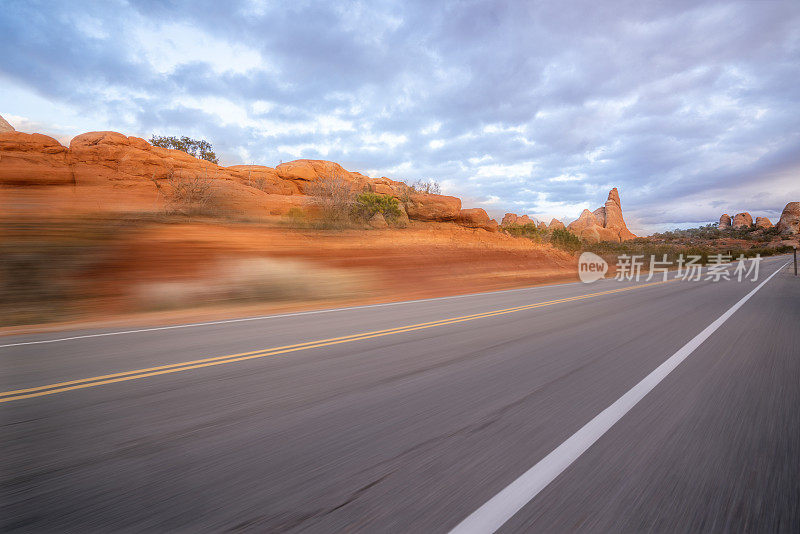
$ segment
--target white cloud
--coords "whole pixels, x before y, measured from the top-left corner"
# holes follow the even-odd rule
[[[133,27],[132,34],[135,41],[130,43],[135,56],[143,56],[158,73],[169,73],[179,66],[195,62],[208,63],[216,73],[230,72],[237,73],[245,73],[254,69],[275,70],[275,66],[268,63],[258,51],[239,43],[222,40],[214,37],[195,27],[181,23],[164,23],[154,27],[143,25]]]

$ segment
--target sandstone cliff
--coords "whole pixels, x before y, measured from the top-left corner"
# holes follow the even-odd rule
[[[72,186],[69,204],[73,209],[107,209],[142,210],[151,209],[156,201],[159,181],[175,178],[212,178],[221,203],[226,210],[251,216],[285,215],[294,208],[313,209],[314,199],[309,194],[315,182],[333,177],[348,182],[354,190],[363,190],[396,197],[401,201],[401,218],[421,221],[452,222],[468,227],[496,231],[499,225],[481,208],[463,210],[459,197],[417,192],[400,182],[383,177],[374,179],[357,172],[348,171],[337,163],[319,160],[298,160],[280,164],[274,168],[260,165],[236,165],[225,167],[199,159],[180,151],[152,146],[143,139],[114,132],[90,132],[75,136],[67,148],[49,136],[19,132],[10,129],[0,132],[0,186],[10,187],[21,205],[26,203],[34,189],[46,186]],[[66,199],[55,203],[66,207]]]

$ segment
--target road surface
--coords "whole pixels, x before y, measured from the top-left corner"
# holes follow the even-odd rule
[[[800,282],[783,256],[763,261],[758,281],[658,281],[577,283],[421,301],[137,331],[86,331],[0,338],[0,408],[2,412],[0,522],[4,531],[139,532],[646,532],[800,532]]]

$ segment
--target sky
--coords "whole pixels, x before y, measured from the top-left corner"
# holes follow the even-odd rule
[[[717,221],[721,213],[747,212],[776,221],[787,201],[800,201],[800,1],[701,2],[693,1],[436,2],[432,1],[317,2],[237,1],[45,2],[5,0],[0,5],[0,114],[21,131],[46,133],[64,142],[84,131],[111,130],[149,138],[151,134],[182,135],[210,140],[224,165],[248,163],[270,165],[301,158],[335,160],[349,170],[406,181],[434,179],[445,193],[462,197],[465,207],[482,207],[497,218],[506,212],[569,220],[604,203],[609,189],[618,186],[628,227],[641,234]]]

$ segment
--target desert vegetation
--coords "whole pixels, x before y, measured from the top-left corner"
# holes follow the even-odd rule
[[[202,160],[217,164],[219,160],[214,151],[212,144],[205,140],[198,140],[183,136],[179,137],[173,136],[162,136],[152,135],[149,141],[151,145],[163,148],[179,150]]]
[[[323,229],[338,229],[360,227],[373,223],[377,215],[388,225],[402,226],[401,217],[403,213],[399,200],[393,196],[356,189],[351,181],[347,180],[333,171],[330,175],[313,183],[308,191],[319,211],[316,227]]]
[[[779,234],[776,227],[762,228],[752,225],[740,227],[734,227],[719,229],[717,223],[711,223],[696,228],[680,229],[654,234],[649,238],[654,241],[670,242],[674,243],[692,241],[711,241],[721,239],[738,239],[752,241],[769,241]]]
[[[152,179],[159,194],[164,198],[164,212],[171,215],[198,216],[211,216],[220,214],[219,200],[214,188],[213,179],[201,176],[185,177],[178,177],[171,173],[167,178],[162,180]]]
[[[515,237],[524,237],[538,243],[548,243],[561,250],[575,254],[585,251],[592,252],[610,261],[621,255],[639,255],[647,258],[654,256],[660,260],[665,257],[674,264],[680,256],[700,256],[702,264],[708,264],[709,257],[721,254],[735,258],[742,256],[750,258],[759,255],[763,257],[790,252],[793,247],[784,245],[775,247],[764,246],[776,233],[774,228],[758,229],[754,227],[742,229],[720,230],[713,224],[696,228],[677,230],[621,242],[601,241],[595,243],[584,241],[568,230],[560,228],[549,230],[538,226],[534,223],[519,225],[508,225],[502,228],[504,232]],[[727,237],[731,241],[719,241]],[[761,239],[765,243],[755,243]]]

